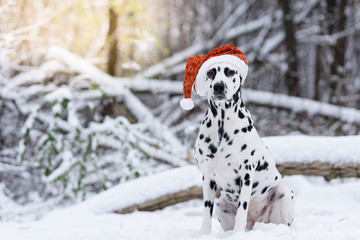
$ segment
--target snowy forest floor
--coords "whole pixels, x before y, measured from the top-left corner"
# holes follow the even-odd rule
[[[142,185],[142,189],[148,189],[147,195],[159,191],[159,187],[154,184],[162,178],[167,178],[167,188],[173,183],[174,188],[179,188],[174,184],[179,181],[185,181],[184,185],[190,182],[200,183],[200,173],[194,165],[178,169],[169,170],[159,174],[131,181],[104,192],[84,202],[70,207],[54,210],[39,221],[19,223],[11,222],[0,224],[1,239],[25,239],[29,240],[56,239],[88,239],[168,239],[246,239],[250,240],[271,239],[323,239],[330,240],[351,239],[356,240],[360,239],[360,179],[337,179],[327,182],[320,177],[289,176],[284,178],[297,195],[295,222],[291,226],[257,223],[252,230],[232,235],[231,232],[223,232],[215,216],[213,218],[213,229],[210,236],[200,236],[199,232],[202,216],[202,200],[193,200],[168,207],[162,210],[151,212],[135,212],[128,214],[115,214],[110,212],[111,202],[116,205],[122,204],[116,199],[130,200],[135,199],[142,195],[141,190],[137,191],[131,190],[131,184]],[[109,209],[101,208],[103,206]]]

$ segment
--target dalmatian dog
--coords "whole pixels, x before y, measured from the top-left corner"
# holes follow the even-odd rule
[[[196,160],[203,175],[203,186],[204,208],[201,234],[209,234],[211,230],[211,220],[217,188],[222,193],[216,204],[216,215],[224,231],[233,230],[233,233],[252,229],[255,222],[259,222],[291,225],[293,220],[295,199],[293,192],[289,188],[278,171],[273,158],[271,154],[260,138],[255,128],[250,112],[245,108],[241,95],[241,87],[242,77],[236,66],[228,63],[214,63],[207,72],[205,82],[206,94],[209,107],[201,123],[195,149]]]

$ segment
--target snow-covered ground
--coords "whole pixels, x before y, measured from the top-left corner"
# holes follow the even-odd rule
[[[11,240],[19,239],[23,240],[60,239],[75,240],[84,239],[88,240],[97,239],[148,239],[164,239],[169,240],[176,239],[245,239],[249,240],[278,239],[293,239],[360,240],[360,179],[333,180],[327,183],[321,177],[308,177],[298,176],[284,177],[296,194],[297,199],[295,220],[292,226],[257,223],[253,230],[233,235],[229,232],[223,232],[215,216],[213,220],[213,229],[210,236],[200,236],[199,232],[202,215],[202,200],[194,200],[153,212],[136,212],[124,215],[111,213],[112,209],[126,206],[129,200],[134,199],[140,201],[147,198],[151,198],[156,195],[200,184],[200,173],[195,166],[189,166],[167,171],[156,175],[138,179],[115,187],[84,202],[64,209],[57,209],[38,221],[21,223],[8,222],[0,224],[0,239]]]

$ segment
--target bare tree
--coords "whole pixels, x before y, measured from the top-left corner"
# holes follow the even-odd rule
[[[337,92],[343,92],[344,84],[341,84],[344,78],[345,48],[345,43],[346,39],[343,37],[336,39],[336,44],[332,47],[333,57],[332,61],[330,64],[331,75],[330,78],[330,102],[337,104],[339,103],[338,94],[342,94]],[[328,34],[331,35],[345,31],[346,16],[345,12],[345,8],[347,5],[347,0],[331,0],[327,2],[327,11],[328,9],[327,19],[329,24],[328,27]]]
[[[118,57],[118,46],[117,33],[116,35],[118,24],[117,25],[118,17],[118,16],[110,0],[109,5],[109,20],[108,41],[109,46],[108,51],[108,55],[107,70],[110,75],[116,75],[116,68]]]
[[[285,33],[286,54],[287,58],[286,57],[288,67],[285,76],[285,82],[288,89],[288,94],[298,96],[299,94],[298,82],[299,82],[297,74],[297,42],[295,36],[295,27],[293,22],[294,14],[290,7],[289,0],[278,0],[278,3],[283,12],[283,22]]]

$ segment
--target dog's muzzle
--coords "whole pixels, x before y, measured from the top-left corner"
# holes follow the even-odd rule
[[[225,98],[225,86],[223,82],[219,82],[215,84],[214,83],[213,89],[214,97],[217,99],[221,100]]]

